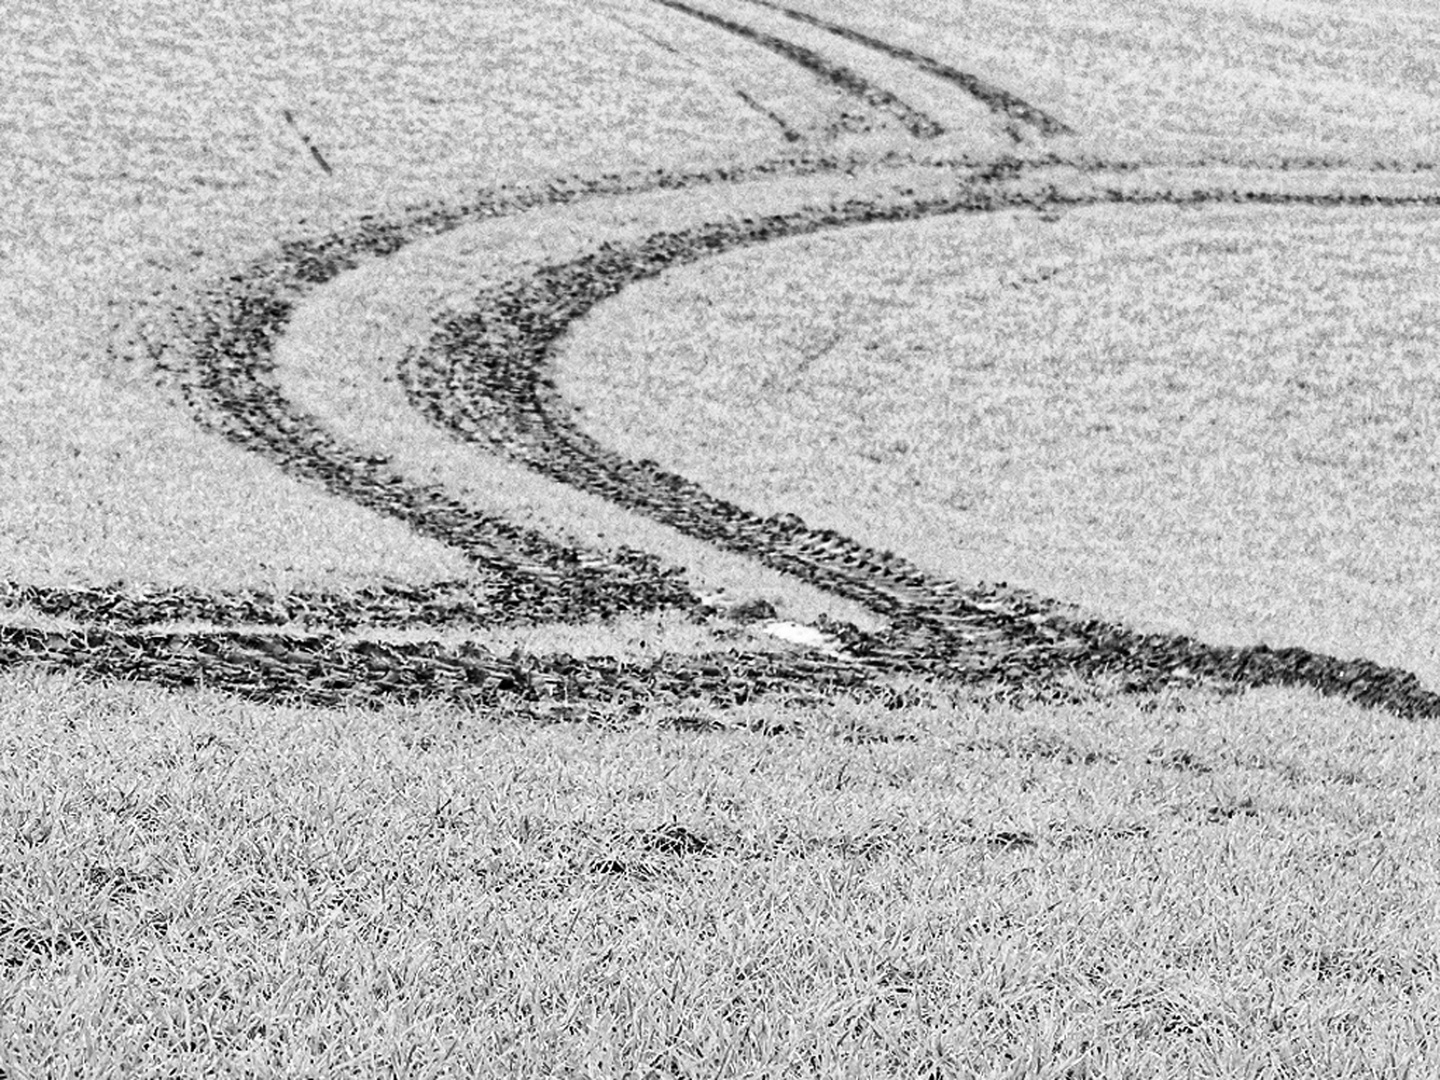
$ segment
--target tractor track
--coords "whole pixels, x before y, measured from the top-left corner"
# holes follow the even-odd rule
[[[1433,715],[1439,702],[1413,676],[1364,661],[1345,662],[1301,649],[1215,648],[1183,636],[1141,635],[1098,620],[1074,621],[1053,604],[1004,595],[984,594],[932,576],[895,554],[875,551],[829,530],[811,530],[792,515],[764,518],[711,495],[685,478],[611,452],[576,428],[548,373],[551,351],[573,322],[632,283],[728,250],[833,228],[1036,205],[1031,192],[1009,194],[989,180],[940,200],[856,204],[707,224],[691,230],[656,234],[628,247],[606,246],[597,252],[487,291],[472,300],[470,313],[441,326],[427,348],[406,358],[401,375],[417,408],[463,438],[477,441],[561,483],[580,488],[869,608],[891,621],[890,633],[870,636],[849,627],[836,627],[850,656],[871,671],[1049,685],[1068,673],[1091,679],[1114,676],[1126,690],[1149,690],[1200,679],[1255,686],[1278,684],[1303,685],[1406,715]],[[1088,198],[1047,196],[1040,206],[1255,201],[1256,193],[1132,196],[1104,190]],[[1264,195],[1266,201],[1327,205],[1346,197]]]
[[[475,565],[480,582],[377,588],[352,594],[0,586],[0,602],[74,620],[79,630],[0,625],[0,666],[32,663],[174,686],[207,686],[258,699],[332,703],[437,697],[471,703],[592,704],[629,709],[657,699],[733,704],[768,695],[808,698],[841,692],[887,695],[896,675],[991,687],[1021,697],[1064,695],[1077,680],[1141,692],[1179,685],[1299,685],[1408,717],[1440,717],[1440,698],[1407,672],[1298,649],[1213,647],[1184,636],[1138,634],[1116,624],[1070,616],[1064,605],[1014,590],[964,586],[791,516],[759,517],[650,462],[627,461],[576,428],[549,375],[553,348],[576,320],[632,283],[729,250],[836,228],[1020,208],[1224,203],[1325,206],[1440,206],[1440,196],[1293,191],[1274,181],[1290,167],[1249,169],[1247,187],[1179,190],[1121,182],[1147,163],[1068,159],[1062,154],[949,163],[894,154],[814,154],[690,173],[613,174],[481,193],[463,205],[422,207],[393,218],[365,217],[343,233],[285,242],[278,256],[255,260],[203,291],[203,299],[175,313],[173,340],[152,353],[203,427],[303,480],[455,548]],[[563,542],[468,506],[440,487],[408,480],[377,455],[340,439],[286,398],[275,375],[274,350],[297,305],[314,289],[371,258],[463,226],[582,202],[761,180],[894,173],[916,168],[950,170],[947,190],[922,196],[865,194],[838,204],[805,200],[780,213],[736,213],[607,245],[484,291],[438,325],[429,344],[398,359],[400,381],[418,412],[456,435],[528,468],[864,606],[889,624],[878,633],[831,621],[823,627],[840,646],[839,655],[730,651],[644,662],[556,655],[500,657],[476,647],[339,641],[336,632],[362,627],[495,626],[577,621],[668,610],[713,616],[678,568],[639,550],[603,552]],[[924,144],[943,133],[943,126],[888,91],[814,50],[678,0],[654,2],[780,56],[852,99],[856,109]],[[1016,96],[914,51],[767,0],[748,0],[943,80],[984,104],[1012,141],[1069,134],[1068,125]],[[304,633],[154,632],[145,626],[198,619],[288,627],[302,622]]]
[[[1029,126],[1042,135],[1050,136],[1075,134],[1070,126],[1003,89],[919,52],[889,43],[841,24],[768,0],[748,0],[750,4],[780,12],[795,21],[820,28],[836,36],[907,62],[917,69],[951,83],[995,113],[1005,116],[1015,123]],[[1011,137],[1019,142],[1018,133]]]
[[[777,54],[805,69],[824,82],[829,83],[874,113],[891,115],[914,138],[924,140],[933,139],[944,133],[944,127],[936,120],[907,103],[891,92],[875,85],[847,67],[832,62],[819,53],[782,38],[717,15],[678,0],[655,0],[659,4],[710,24]]]

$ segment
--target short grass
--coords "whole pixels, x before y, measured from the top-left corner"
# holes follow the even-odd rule
[[[6,1075],[770,1076],[1432,1076],[1439,1067],[1440,963],[1434,932],[1440,893],[1439,734],[1352,707],[1274,691],[1215,702],[1150,698],[1032,712],[965,704],[882,715],[843,701],[819,710],[766,707],[731,714],[731,728],[696,734],[654,711],[608,731],[428,708],[346,711],[258,707],[223,698],[10,673],[0,686],[0,1018]]]
[[[244,9],[160,2],[57,14],[52,5],[21,0],[8,6],[0,34],[17,61],[0,72],[0,168],[9,196],[0,211],[0,384],[6,404],[0,475],[0,562],[8,576],[55,583],[125,579],[222,586],[354,586],[390,573],[415,581],[455,579],[465,572],[459,556],[394,524],[279,476],[274,468],[203,433],[154,390],[146,354],[164,307],[290,237],[428,200],[463,198],[487,184],[734,159],[780,138],[739,99],[695,82],[692,66],[596,13],[565,2],[482,5],[326,2],[303,10],[271,2]],[[285,109],[322,150],[335,173],[321,171],[282,115]]]

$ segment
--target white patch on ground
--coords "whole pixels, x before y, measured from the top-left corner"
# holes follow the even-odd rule
[[[838,641],[811,626],[782,620],[774,620],[759,625],[755,628],[761,632],[788,642],[836,656],[841,656]]]

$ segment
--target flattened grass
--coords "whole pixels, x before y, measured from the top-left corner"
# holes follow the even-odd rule
[[[14,1075],[198,1074],[553,1075],[1064,1075],[1066,1066],[1096,1075],[1425,1076],[1440,1064],[1428,1034],[1440,1018],[1440,960],[1432,930],[1440,892],[1436,771],[1440,734],[1348,706],[1280,692],[1216,701],[1180,697],[1024,711],[961,704],[883,714],[855,705],[738,711],[727,731],[688,733],[656,713],[609,731],[431,709],[298,711],[12,672],[0,688],[0,1055]]]

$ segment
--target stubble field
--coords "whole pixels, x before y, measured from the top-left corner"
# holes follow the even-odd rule
[[[1440,699],[1436,397],[1440,19],[1423,5],[1189,3],[1155,11],[982,0],[937,18],[878,0],[794,8],[745,0],[256,6],[249,13],[152,2],[82,19],[23,2],[4,34],[20,60],[0,76],[6,107],[0,362],[7,412],[0,449],[0,1075],[1011,1076],[1427,1076],[1438,1067],[1440,868],[1434,779]]]

